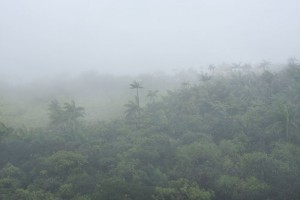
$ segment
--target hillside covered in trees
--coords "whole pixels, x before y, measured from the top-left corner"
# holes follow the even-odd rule
[[[264,63],[260,72],[254,72],[245,65],[236,65],[230,73],[218,73],[214,66],[210,66],[209,72],[197,75],[197,81],[183,82],[181,86],[161,94],[155,89],[144,92],[145,82],[128,82],[126,91],[131,95],[122,104],[125,112],[117,119],[95,122],[84,120],[86,109],[75,101],[64,101],[52,100],[44,109],[49,115],[49,123],[44,127],[32,128],[26,127],[20,128],[0,123],[0,199],[11,200],[60,200],[64,199],[75,200],[238,200],[267,200],[300,199],[300,63],[292,59],[283,70],[277,71],[267,70],[268,63]]]

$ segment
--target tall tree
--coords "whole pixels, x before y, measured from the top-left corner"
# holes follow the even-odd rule
[[[158,90],[148,90],[148,92],[146,96],[149,98],[152,103],[154,103],[156,98],[157,98]]]
[[[78,126],[79,118],[84,116],[84,108],[82,107],[78,107],[74,101],[69,102],[71,103],[65,102],[63,108],[60,104],[56,99],[49,104],[49,108],[50,114],[49,112],[50,120],[50,126],[55,130],[65,131],[69,131],[73,132],[76,128]]]
[[[140,108],[140,104],[139,93],[139,89],[142,89],[143,88],[141,83],[137,81],[134,81],[134,82],[130,84],[130,89],[136,89],[136,98],[138,107]]]
[[[77,107],[75,102],[73,101],[69,102],[71,103],[66,102],[65,104],[64,102],[64,113],[66,117],[69,121],[77,121],[78,119],[79,118],[84,116],[84,108],[82,107]]]
[[[138,115],[140,107],[139,107],[137,102],[137,98],[136,97],[135,101],[130,101],[126,104],[124,106],[126,107],[125,114],[126,112],[126,117],[129,118],[136,118]]]

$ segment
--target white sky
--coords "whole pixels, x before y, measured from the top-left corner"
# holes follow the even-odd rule
[[[195,67],[196,68],[205,67],[209,64],[240,62],[257,63],[264,59],[273,62],[285,62],[290,57],[300,58],[300,0],[295,0],[0,0],[0,77],[10,77],[15,74],[17,78],[26,76],[30,77],[48,74],[67,73],[78,73],[86,70],[95,69],[100,72],[118,74],[149,72],[160,70],[165,71],[176,69]]]

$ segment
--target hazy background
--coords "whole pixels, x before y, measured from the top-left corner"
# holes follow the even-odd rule
[[[96,70],[101,73],[124,74],[137,74],[142,72],[165,71],[172,71],[184,68],[200,68],[212,64],[239,62],[256,63],[264,59],[274,63],[286,62],[287,58],[294,56],[300,59],[300,0],[150,0],[59,0],[43,1],[39,0],[0,0],[0,79],[26,80],[36,76],[77,74],[90,69]]]

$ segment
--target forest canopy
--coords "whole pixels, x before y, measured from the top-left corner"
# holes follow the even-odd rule
[[[267,62],[261,63],[259,70],[253,70],[250,65],[234,64],[229,72],[218,72],[218,67],[212,65],[204,72],[195,75],[194,79],[182,81],[181,86],[166,88],[150,88],[144,80],[128,82],[122,94],[128,93],[127,98],[120,98],[122,106],[119,117],[113,119],[94,121],[86,120],[87,110],[76,101],[53,100],[45,104],[43,113],[48,113],[48,124],[40,127],[20,127],[0,122],[0,199],[11,200],[18,199],[23,200],[59,200],[63,199],[78,200],[115,200],[119,199],[146,200],[211,200],[270,199],[277,200],[288,199],[293,200],[300,199],[300,78],[300,63],[292,58],[283,70],[271,71],[272,65]],[[2,104],[0,112],[6,108]],[[5,115],[1,115],[1,119],[5,119]],[[156,85],[163,85],[162,81]]]

